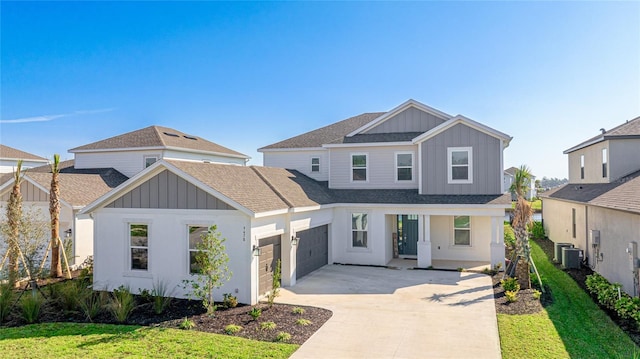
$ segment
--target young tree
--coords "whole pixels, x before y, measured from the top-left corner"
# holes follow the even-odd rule
[[[51,166],[52,177],[50,187],[50,196],[49,210],[51,221],[51,237],[50,241],[51,251],[51,260],[50,277],[58,278],[62,276],[62,267],[60,259],[60,248],[59,227],[60,206],[59,195],[60,197],[59,180],[59,168],[60,158],[59,154],[54,154]]]
[[[196,246],[197,251],[195,256],[195,260],[197,265],[197,271],[190,274],[196,278],[189,280],[185,280],[185,287],[191,287],[193,296],[203,301],[203,306],[207,309],[207,313],[212,314],[216,310],[213,293],[214,289],[218,289],[227,281],[231,278],[232,274],[227,265],[229,260],[224,243],[226,239],[221,237],[216,225],[212,225],[207,232],[202,234],[200,238],[201,240]]]
[[[18,244],[20,232],[20,223],[22,216],[22,197],[20,187],[23,179],[22,166],[22,160],[18,160],[16,168],[14,172],[14,182],[7,206],[6,216],[7,218],[7,232],[5,236],[5,241],[7,246],[8,268],[8,279],[10,286],[14,286],[17,281],[19,273],[19,251]]]
[[[28,207],[22,214],[18,224],[18,235],[16,243],[18,250],[18,255],[19,259],[18,264],[22,261],[24,272],[32,281],[39,276],[38,267],[38,263],[44,255],[44,248],[48,240],[46,235],[48,227],[48,221],[39,208]],[[13,229],[6,218],[2,218],[0,222],[0,233],[5,239],[12,234]]]

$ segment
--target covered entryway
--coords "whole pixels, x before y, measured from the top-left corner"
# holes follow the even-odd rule
[[[261,251],[259,258],[259,296],[271,290],[273,279],[273,272],[276,267],[278,261],[281,257],[281,236],[279,235],[258,240]]]
[[[328,225],[324,225],[306,230],[297,232],[298,242],[296,254],[296,278],[299,279],[328,263]]]
[[[397,218],[398,244],[398,255],[404,257],[417,257],[418,228],[418,215],[398,215]]]

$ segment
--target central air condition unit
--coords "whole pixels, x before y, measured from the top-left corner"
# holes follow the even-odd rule
[[[574,246],[573,244],[569,243],[554,243],[554,255],[555,255],[553,259],[555,262],[560,263],[562,260],[562,249],[566,247],[569,248],[573,248]]]
[[[568,248],[566,247],[562,249],[562,267],[565,269],[578,269],[583,259],[583,250],[576,248]]]

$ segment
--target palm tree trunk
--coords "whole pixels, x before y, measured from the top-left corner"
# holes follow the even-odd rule
[[[53,162],[51,166],[52,171],[52,175],[50,193],[50,204],[49,209],[51,221],[51,248],[52,252],[50,276],[56,278],[62,277],[62,268],[60,258],[60,254],[59,221],[60,208],[59,195],[59,167],[58,169],[59,161],[59,155],[55,154]]]
[[[22,216],[22,197],[20,189],[23,176],[21,172],[22,160],[18,161],[14,175],[14,182],[7,206],[7,218],[9,226],[9,234],[6,239],[7,245],[9,263],[8,270],[8,278],[10,286],[14,286],[17,284],[19,273],[19,250],[18,243],[20,230],[19,229]]]

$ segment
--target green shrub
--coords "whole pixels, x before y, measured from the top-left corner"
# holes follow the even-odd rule
[[[312,323],[311,321],[306,319],[301,318],[296,321],[296,324],[302,326],[306,326]]]
[[[153,300],[153,296],[151,293],[151,291],[145,288],[146,289],[142,289],[138,288],[139,292],[138,294],[139,298],[142,303],[151,303]]]
[[[185,317],[183,321],[180,323],[179,328],[185,330],[189,330],[194,328],[195,327],[195,323],[191,320]]]
[[[6,284],[0,284],[0,323],[2,323],[8,316],[11,310],[13,303],[15,294],[13,290],[9,284],[5,283]]]
[[[154,282],[153,287],[151,294],[154,312],[159,315],[163,313],[170,304],[172,300],[171,294],[168,289],[166,282],[160,280]]]
[[[225,308],[235,308],[238,304],[237,297],[234,296],[230,293],[225,293],[224,295],[223,304]]]
[[[38,319],[43,301],[38,295],[26,295],[21,302],[22,315],[24,320],[28,323],[35,323]]]
[[[230,324],[226,326],[224,330],[226,334],[232,335],[238,333],[242,328],[241,326],[232,324]]]
[[[542,293],[541,291],[537,290],[534,289],[533,294],[533,298],[537,300],[540,300]]]
[[[73,311],[77,311],[79,307],[79,302],[82,295],[82,285],[77,281],[72,280],[68,280],[59,284],[58,295],[57,300],[60,306],[63,310],[68,312]]]
[[[133,295],[128,288],[124,286],[121,286],[113,291],[109,305],[109,310],[113,315],[117,322],[121,323],[125,322],[135,307],[135,301]]]
[[[254,319],[252,320],[257,320],[261,315],[262,312],[260,308],[254,307],[247,313]]]
[[[515,248],[516,242],[516,240],[515,235],[511,226],[507,223],[505,224],[504,225],[504,242],[507,247],[511,248]]]
[[[276,329],[277,325],[272,321],[267,321],[269,322],[264,322],[260,323],[260,329],[263,330],[272,330]]]
[[[505,291],[505,296],[508,302],[511,303],[516,302],[518,298],[517,299],[518,292],[516,291]]]
[[[509,291],[512,292],[516,292],[516,293],[520,290],[520,286],[517,280],[517,277],[509,277],[511,278],[504,279],[500,282],[505,292]]]
[[[292,309],[292,313],[295,314],[301,315],[305,313],[305,309],[300,307],[295,307]]]
[[[279,342],[288,342],[291,338],[291,334],[290,334],[286,332],[279,332],[276,337],[276,341]]]
[[[616,313],[622,318],[627,319],[633,319],[634,314],[640,312],[640,298],[634,297],[633,298],[625,294],[626,295],[622,295],[620,299],[616,301],[615,306]]]
[[[92,292],[79,300],[79,305],[82,312],[89,321],[92,322],[94,318],[98,316],[102,310],[105,302],[105,297],[104,292]]]
[[[546,236],[544,228],[541,222],[540,222],[535,221],[530,224],[528,229],[530,234],[531,238],[539,239],[543,239],[547,237]]]

